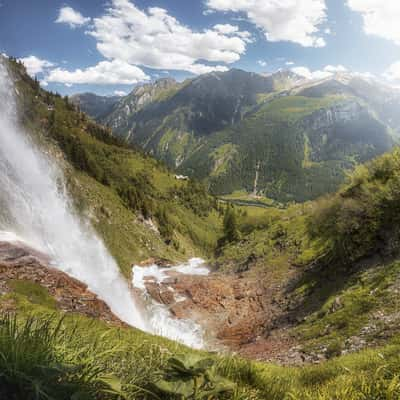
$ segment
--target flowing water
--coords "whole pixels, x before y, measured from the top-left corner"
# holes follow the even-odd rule
[[[145,310],[140,311],[135,302],[128,284],[121,275],[116,263],[88,221],[78,217],[63,184],[64,180],[62,172],[48,156],[35,145],[17,121],[17,117],[14,85],[0,56],[0,241],[22,241],[47,254],[51,257],[55,266],[75,278],[87,284],[90,290],[107,303],[113,312],[124,321],[143,330],[165,336],[191,346],[199,348],[203,346],[202,331],[197,325],[190,321],[180,321],[172,318],[168,308],[147,300]],[[179,273],[209,273],[205,268],[200,267],[201,260],[196,259],[175,268]],[[161,282],[163,271],[154,265],[152,269],[140,270],[134,267],[135,277],[134,283],[144,289],[143,277],[153,271]],[[142,295],[149,300],[144,290]]]
[[[7,69],[0,59],[0,211],[0,230],[8,232],[8,238],[12,233],[22,240],[45,252],[52,257],[56,266],[63,271],[87,284],[89,288],[108,304],[114,313],[129,324],[142,329],[147,329],[144,319],[136,306],[127,283],[120,274],[116,263],[87,221],[83,221],[75,215],[71,202],[63,186],[63,177],[61,171],[55,165],[29,138],[26,132],[17,124],[15,90]]]
[[[185,344],[191,347],[200,349],[206,347],[203,329],[193,321],[171,318],[171,314],[167,307],[153,300],[146,290],[145,282],[148,278],[153,282],[159,284],[169,277],[168,272],[176,272],[181,274],[196,275],[209,275],[209,270],[204,265],[204,261],[199,258],[193,258],[186,263],[168,268],[163,268],[156,265],[152,265],[144,267],[136,266],[133,267],[133,286],[141,291],[143,296],[144,302],[148,311],[148,322],[152,330],[155,334],[167,337]],[[180,299],[174,296],[176,301],[183,301],[185,298]]]

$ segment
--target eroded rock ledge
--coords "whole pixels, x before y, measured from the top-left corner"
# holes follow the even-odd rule
[[[101,300],[93,293],[89,291],[87,285],[50,266],[50,260],[46,255],[34,250],[22,243],[16,242],[12,243],[6,242],[0,242],[0,295],[7,293],[11,291],[9,284],[11,280],[29,281],[38,284],[47,289],[49,293],[56,301],[58,309],[68,312],[76,312],[91,317],[100,319],[109,323],[120,325],[125,325],[111,311],[107,304]],[[0,311],[14,311],[15,305],[11,302],[0,302]]]

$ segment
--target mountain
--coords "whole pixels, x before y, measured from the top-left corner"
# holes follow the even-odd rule
[[[112,128],[115,135],[142,148],[182,174],[191,176],[206,181],[212,193],[220,195],[240,190],[272,198],[283,202],[308,200],[336,190],[343,181],[347,170],[390,149],[393,145],[400,126],[396,108],[400,101],[400,97],[397,91],[355,75],[341,74],[315,82],[310,82],[290,71],[282,71],[266,76],[239,70],[211,73],[180,83],[170,80],[159,81],[139,87],[116,104],[110,112],[98,120]]]
[[[101,117],[109,113],[114,105],[120,100],[120,96],[99,96],[92,93],[83,93],[74,95],[70,97],[71,102],[76,105],[84,112],[96,119]]]
[[[198,182],[180,180],[159,162],[117,140],[108,129],[87,118],[66,98],[44,91],[27,74],[21,63],[0,57],[0,183],[0,315],[0,397],[20,399],[152,399],[201,398],[253,400],[294,398],[299,400],[399,398],[400,228],[400,153],[398,148],[358,167],[338,192],[304,204],[291,204],[285,207],[226,206],[214,200]],[[370,109],[344,92],[350,87],[337,79],[323,82],[333,94],[321,97],[318,85],[297,85],[250,115],[260,122],[307,129],[323,129],[328,137],[332,122],[352,120]],[[124,315],[132,316],[131,302],[139,296],[115,271],[107,251],[114,256],[125,278],[134,283],[137,271],[151,271],[142,277],[144,289],[141,305],[151,318],[157,317],[162,334],[174,323],[181,331],[198,334],[196,322],[205,324],[213,350],[221,348],[212,341],[221,339],[236,355],[199,351],[129,326],[115,312],[115,301],[121,298]],[[160,270],[155,259],[160,256],[176,262],[201,253],[207,257],[214,271],[208,275],[183,274],[189,265]],[[251,123],[246,116],[234,128],[246,123],[251,135]],[[29,244],[20,239],[12,230],[30,239]],[[382,92],[382,101],[397,102]],[[345,100],[336,101],[337,91],[342,91]],[[268,82],[271,77],[263,77],[259,84]],[[390,107],[379,111],[391,115]],[[337,146],[338,154],[348,149]],[[158,264],[169,265],[164,258]]]

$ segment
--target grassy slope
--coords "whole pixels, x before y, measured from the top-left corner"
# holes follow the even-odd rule
[[[235,393],[226,397],[215,397],[241,400],[328,399],[344,400],[373,399],[396,399],[400,394],[398,372],[400,344],[395,340],[385,347],[335,359],[316,366],[294,367],[282,367],[243,360],[239,358],[194,351],[165,339],[145,334],[135,329],[112,327],[98,321],[71,314],[64,316],[59,328],[54,330],[61,315],[53,306],[52,300],[44,288],[38,287],[27,291],[24,285],[13,284],[15,292],[0,297],[0,303],[13,301],[19,308],[19,324],[28,320],[28,325],[22,325],[15,335],[6,319],[0,319],[0,350],[3,355],[0,363],[3,373],[0,377],[0,393],[12,390],[17,399],[44,399],[46,391],[57,399],[67,399],[71,393],[77,393],[74,398],[95,399],[118,399],[118,395],[109,391],[117,391],[127,399],[157,399],[153,386],[167,370],[167,359],[173,355],[200,354],[211,358],[214,362],[213,370],[237,384]],[[162,395],[163,399],[175,399],[176,397]],[[29,320],[32,316],[35,321],[31,327]],[[18,348],[24,351],[18,354]]]
[[[388,153],[365,165],[358,167],[347,183],[337,194],[304,204],[291,206],[285,209],[242,207],[238,208],[238,220],[242,237],[240,241],[223,247],[216,262],[225,270],[239,269],[251,260],[253,267],[252,273],[261,276],[276,277],[276,281],[288,287],[288,305],[297,320],[297,325],[292,331],[308,354],[323,354],[329,357],[365,346],[385,343],[388,338],[398,335],[399,309],[398,289],[400,282],[400,234],[399,230],[400,178],[400,150],[395,149],[392,153]],[[288,276],[296,276],[295,280],[288,282]]]

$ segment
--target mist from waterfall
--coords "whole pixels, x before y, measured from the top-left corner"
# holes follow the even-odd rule
[[[17,117],[14,84],[0,56],[0,230],[11,232],[26,242],[50,255],[56,267],[73,277],[87,284],[90,290],[107,303],[115,314],[130,325],[146,330],[147,324],[136,306],[127,283],[120,273],[117,265],[88,221],[84,221],[74,213],[72,203],[65,190],[62,172],[30,139],[28,135],[18,124]]]

